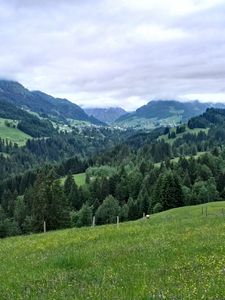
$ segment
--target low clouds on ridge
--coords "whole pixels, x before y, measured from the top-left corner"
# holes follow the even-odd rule
[[[13,0],[6,1],[0,0],[0,36],[1,40],[0,55],[0,77],[19,81],[30,89],[39,89],[56,96],[65,97],[79,104],[86,106],[109,106],[120,105],[127,109],[133,109],[153,99],[162,98],[199,98],[200,100],[225,101],[225,36],[224,32],[225,24],[225,1],[198,0],[180,0],[168,1],[144,0],[140,1],[134,0],[99,0],[95,1],[87,0],[62,0],[58,1],[48,0],[43,1]]]

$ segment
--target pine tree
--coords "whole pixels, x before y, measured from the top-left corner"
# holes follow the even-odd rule
[[[66,196],[67,197],[68,197],[71,191],[72,187],[74,183],[74,179],[71,173],[70,172],[66,178],[64,185],[64,192]]]
[[[32,210],[31,214],[33,225],[33,230],[37,232],[43,230],[43,225],[44,221],[46,222],[47,230],[52,230],[69,226],[69,208],[67,203],[66,198],[58,180],[53,171],[50,171],[46,176],[43,172],[39,174],[36,182],[34,188],[33,193]]]
[[[48,212],[48,205],[51,200],[51,191],[50,184],[49,180],[47,180],[46,176],[42,171],[38,176],[37,180],[35,183],[34,188],[32,192],[32,207],[31,211],[32,221],[32,227],[34,232],[38,232],[43,230],[43,225],[44,221],[48,223],[48,219],[49,221],[48,214],[51,212]]]
[[[26,207],[25,202],[23,198],[24,197],[18,197],[18,198],[15,204],[14,217],[14,218],[18,225],[21,230],[22,230],[22,226],[26,218]]]
[[[3,238],[7,236],[7,229],[5,225],[6,215],[2,207],[0,205],[0,238]]]
[[[51,201],[49,204],[49,208],[51,212],[49,215],[49,220],[48,220],[50,228],[52,229],[56,229],[69,227],[70,224],[69,207],[67,200],[61,186],[60,185],[59,181],[55,180],[52,185],[52,196]]]
[[[157,203],[161,203],[163,210],[166,210],[171,208],[178,207],[184,205],[184,199],[182,189],[177,176],[175,175],[170,171],[168,171],[159,177],[155,187],[153,200],[153,208]]]
[[[148,193],[147,189],[144,185],[140,192],[138,196],[137,203],[138,201],[139,212],[141,216],[143,213],[147,214],[149,213],[150,203],[150,197]]]
[[[101,186],[101,199],[99,200],[103,201],[109,194],[109,181],[106,177],[102,177]]]
[[[68,196],[68,202],[71,207],[76,210],[79,210],[81,208],[82,204],[80,202],[80,197],[78,189],[78,187],[75,181],[73,179],[73,182],[71,186],[70,192]]]
[[[139,218],[140,217],[140,213],[138,208],[138,204],[136,200],[135,202],[134,199],[130,197],[128,200],[128,204],[127,202],[128,208],[128,219],[130,220],[134,220]]]
[[[2,196],[2,207],[5,212],[9,218],[13,217],[15,203],[17,195],[17,193],[16,192],[12,193],[8,188],[7,190],[5,190]]]

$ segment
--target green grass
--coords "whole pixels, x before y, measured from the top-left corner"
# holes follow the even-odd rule
[[[3,139],[7,139],[13,142],[13,143],[17,143],[20,147],[21,146],[25,145],[27,140],[31,137],[18,129],[19,128],[15,128],[7,127],[5,124],[6,119],[4,119],[0,118],[0,137]],[[8,120],[9,122],[13,122],[12,120]]]
[[[205,151],[201,151],[203,152],[197,152],[197,154],[193,156],[192,157],[196,159],[205,154],[206,153],[208,152]],[[181,156],[177,157],[176,157],[170,160],[170,162],[177,163],[178,163],[179,160]],[[156,163],[154,165],[155,167],[159,167],[161,166],[161,162]],[[190,155],[183,156],[187,159],[191,158],[191,155]]]
[[[222,215],[221,208],[225,208],[225,202],[208,203],[208,216],[202,215],[202,206],[179,208],[151,216],[149,220],[142,220],[121,224],[119,228],[113,225],[90,228],[73,229],[23,237],[9,238],[1,241],[0,246],[0,295],[1,300],[10,299],[76,299],[82,300],[117,299],[137,300],[166,299],[210,299],[214,300],[224,299],[225,291],[224,279],[225,273],[225,219]]]
[[[170,139],[168,138],[168,134],[166,135],[162,135],[157,139],[161,140],[164,139],[164,141],[170,144],[173,144],[174,141],[179,138],[182,138],[183,135],[187,133],[198,135],[197,134],[202,131],[206,133],[207,134],[208,134],[209,128],[197,128],[191,129],[186,126],[186,128],[185,132],[177,134],[176,133],[176,137],[174,139]],[[171,127],[170,132],[176,132],[176,128],[172,128]]]
[[[78,186],[81,186],[85,184],[86,174],[87,173],[80,173],[78,174],[74,174],[73,177],[75,181]],[[66,178],[66,176],[60,179],[62,185],[64,185]]]

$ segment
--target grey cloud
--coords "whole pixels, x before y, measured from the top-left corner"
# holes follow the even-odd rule
[[[138,7],[140,1],[99,0],[94,2],[90,0],[82,1],[62,0],[58,1],[48,0],[35,1],[21,0],[11,0],[7,1],[0,0],[0,37],[1,41],[0,56],[0,78],[11,78],[19,81],[32,89],[40,89],[56,96],[70,95],[70,99],[86,106],[95,104],[99,106],[110,103],[117,105],[123,102],[123,106],[133,108],[154,98],[182,97],[189,94],[199,94],[204,100],[205,94],[215,94],[224,92],[225,60],[225,4],[221,3],[208,7],[175,14],[171,11],[167,11],[169,1],[143,1],[147,6]],[[191,0],[181,0],[188,4],[196,4]]]

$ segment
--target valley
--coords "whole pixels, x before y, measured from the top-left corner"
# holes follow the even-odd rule
[[[0,252],[0,300],[225,300],[225,90],[224,86],[225,68],[225,1],[183,0],[179,1],[157,0],[144,0],[56,1],[0,0]]]

